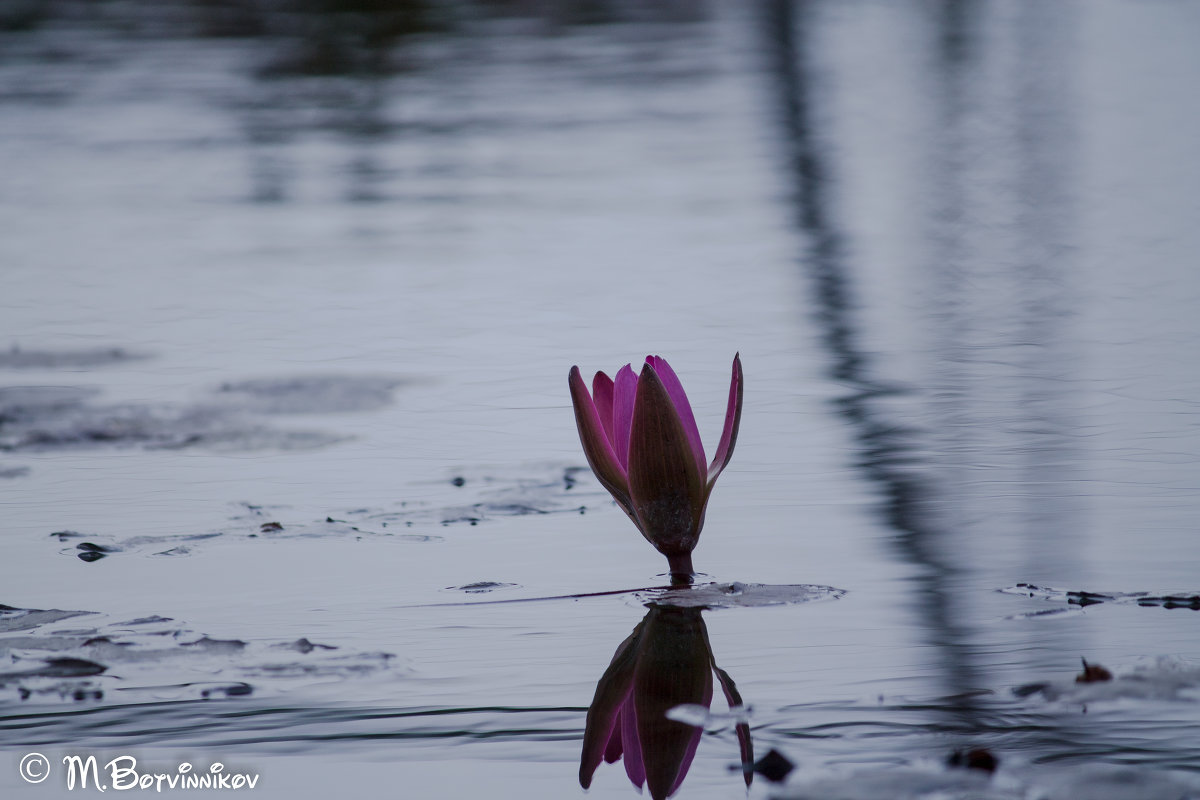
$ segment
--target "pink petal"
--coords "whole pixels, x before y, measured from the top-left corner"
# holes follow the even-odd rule
[[[614,385],[612,380],[603,371],[595,373],[592,389],[592,395],[601,423],[610,442],[615,442],[613,434],[613,395]]]
[[[569,384],[578,430],[585,455],[598,480],[630,516],[636,519],[634,515],[626,471],[618,461],[595,406],[589,394],[577,365],[570,370]]]
[[[656,370],[647,362],[639,379],[631,428],[628,476],[631,500],[642,533],[658,550],[668,557],[690,553],[696,544],[702,523],[706,491],[703,470],[697,462],[676,408]]]
[[[619,462],[623,468],[628,469],[630,431],[638,382],[638,378],[628,363],[618,371],[615,381],[613,407],[613,423],[614,451]]]
[[[731,458],[739,429],[743,395],[743,375],[740,354],[735,354],[727,407],[723,431],[714,459],[708,470],[708,488],[710,492],[718,476],[723,470]]]
[[[707,470],[704,450],[692,409],[685,392],[677,376],[665,359],[657,356],[648,356],[645,362],[652,366],[664,385],[679,416],[687,436],[688,442],[697,461],[702,475],[706,475]]]

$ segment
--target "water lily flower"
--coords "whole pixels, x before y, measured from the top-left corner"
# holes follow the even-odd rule
[[[579,777],[582,787],[587,790],[601,761],[612,763],[622,758],[628,778],[640,790],[646,785],[653,800],[662,800],[677,791],[691,766],[704,728],[668,717],[668,712],[679,706],[698,706],[707,711],[712,701],[714,672],[731,709],[743,706],[741,696],[729,675],[716,666],[700,609],[652,605],[646,616],[618,649],[599,682],[586,719]],[[753,764],[753,752],[748,722],[735,725],[743,765]],[[751,784],[753,769],[743,770],[747,787]]]
[[[740,356],[735,354],[723,431],[713,461],[708,464],[693,413],[679,379],[664,358],[648,355],[638,376],[628,363],[617,372],[614,380],[603,372],[596,372],[590,395],[577,365],[570,370],[569,383],[579,435],[588,461],[598,479],[652,545],[667,557],[672,575],[693,575],[691,556],[703,527],[706,508],[714,483],[731,458],[739,428],[742,404],[743,380]]]

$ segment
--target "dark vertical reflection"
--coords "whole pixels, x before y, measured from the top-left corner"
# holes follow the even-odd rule
[[[933,487],[922,475],[913,444],[915,433],[879,411],[878,401],[897,392],[873,378],[869,356],[861,349],[854,309],[853,284],[844,236],[831,208],[836,180],[822,139],[815,110],[816,59],[812,50],[816,4],[808,0],[768,0],[764,31],[787,160],[785,168],[791,177],[793,218],[806,246],[798,261],[811,280],[823,341],[830,355],[830,376],[850,391],[836,401],[838,410],[855,432],[861,451],[860,468],[884,494],[883,514],[895,533],[895,544],[906,559],[919,567],[915,587],[917,606],[926,632],[941,656],[948,692],[957,698],[955,711],[974,716],[968,692],[978,687],[968,653],[968,633],[954,613],[955,570],[944,556],[947,540],[926,510],[934,499]],[[965,11],[953,2],[945,5],[944,51],[950,59],[966,57]]]

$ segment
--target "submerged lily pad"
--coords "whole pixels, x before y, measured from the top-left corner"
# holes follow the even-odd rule
[[[248,380],[223,384],[219,390],[222,397],[234,400],[246,408],[261,413],[281,414],[324,413],[374,410],[390,405],[394,389],[406,383],[406,379],[394,376],[350,375],[308,375]]]
[[[0,351],[0,368],[7,369],[79,369],[103,366],[124,362],[145,359],[148,355],[129,352],[119,347],[107,347],[66,350],[25,350],[14,345],[6,351]]]

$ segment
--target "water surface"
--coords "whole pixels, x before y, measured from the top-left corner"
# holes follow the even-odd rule
[[[738,448],[713,497],[696,561],[705,581],[837,587],[844,596],[702,612],[714,662],[738,684],[757,757],[775,748],[796,765],[782,788],[757,777],[753,796],[1062,796],[1179,797],[1200,769],[1195,526],[1200,471],[1197,187],[1196,8],[1188,3],[763,3],[427,4],[20,3],[0,16],[0,501],[4,507],[0,589],[0,787],[17,798],[66,795],[61,776],[30,786],[16,772],[25,753],[133,755],[160,768],[221,761],[262,775],[257,796],[299,797],[391,791],[416,796],[572,797],[588,707],[613,654],[646,615],[646,594],[607,593],[661,585],[664,566],[586,471],[565,390],[568,367],[611,370],[652,352],[669,358],[689,390],[710,449],[720,430],[730,358],[740,350],[748,382]],[[739,740],[719,689],[680,797],[740,797]],[[944,767],[950,753],[984,747],[1001,760],[995,777]],[[632,796],[622,765],[600,765],[590,796]],[[1075,685],[1081,657],[1113,670],[1116,681]]]

